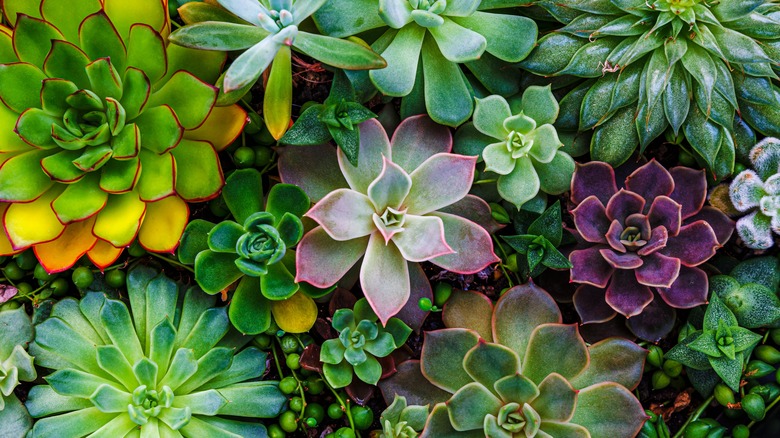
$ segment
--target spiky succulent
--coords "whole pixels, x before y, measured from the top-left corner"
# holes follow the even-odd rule
[[[549,87],[529,86],[520,97],[509,102],[497,94],[476,100],[473,125],[465,125],[461,129],[467,131],[479,131],[470,135],[456,136],[455,151],[469,155],[479,154],[485,162],[485,172],[498,173],[497,182],[498,192],[502,198],[512,203],[519,209],[526,202],[535,197],[540,190],[548,194],[557,195],[569,190],[575,162],[567,153],[558,150],[563,146],[553,125],[558,116],[559,106]]]
[[[449,129],[434,123],[424,115],[407,119],[398,126],[391,142],[380,123],[374,118],[361,124],[357,168],[349,163],[344,153],[327,146],[287,147],[281,154],[279,165],[282,181],[299,185],[316,203],[306,215],[320,224],[303,236],[296,253],[297,279],[319,287],[330,287],[342,278],[362,256],[360,283],[368,302],[384,324],[411,300],[409,312],[418,312],[416,302],[424,296],[431,298],[430,285],[418,262],[429,261],[452,272],[476,273],[497,260],[488,231],[468,218],[489,217],[488,204],[467,195],[471,186],[476,158],[451,153],[452,139]]]
[[[230,330],[226,307],[214,307],[216,299],[193,287],[186,289],[151,268],[137,267],[129,273],[127,283],[131,311],[124,303],[97,292],[89,292],[80,300],[66,298],[53,306],[50,317],[35,327],[35,341],[30,347],[40,366],[54,370],[46,379],[47,384],[32,387],[26,405],[31,415],[37,419],[30,437],[109,436],[113,437],[140,436],[154,437],[227,436],[232,437],[266,435],[265,427],[255,418],[274,418],[285,408],[286,400],[275,382],[258,380],[264,375],[267,354],[253,347],[242,348],[252,339]]]
[[[0,309],[0,339],[0,423],[4,437],[13,438],[23,438],[32,425],[32,421],[26,409],[14,393],[15,389],[20,382],[31,382],[37,378],[37,372],[33,363],[33,358],[27,352],[27,346],[33,339],[33,330],[31,322],[23,307]]]
[[[749,156],[753,169],[745,170],[736,176],[729,187],[729,195],[734,208],[740,212],[749,214],[739,219],[736,225],[737,232],[748,247],[756,249],[768,249],[774,245],[773,233],[780,234],[780,140],[773,138],[766,138],[754,146],[751,150]]]
[[[780,268],[778,261],[775,257],[755,257],[739,263],[728,275],[719,275],[710,277],[710,294],[718,296],[734,315],[740,326],[749,329],[765,327],[775,327],[780,325],[780,299],[775,292]]]
[[[186,202],[202,201],[216,196],[224,181],[216,151],[224,149],[241,131],[247,116],[238,106],[214,107],[218,90],[209,84],[216,80],[226,55],[168,46],[166,40],[170,25],[166,1],[83,0],[76,3],[65,0],[7,0],[2,3],[5,20],[14,27],[0,29],[0,129],[3,135],[0,147],[0,208],[4,213],[0,250],[4,255],[32,247],[48,272],[66,270],[85,254],[99,267],[109,266],[135,238],[149,251],[172,252],[187,222],[189,212]]]
[[[642,149],[669,127],[676,134],[681,131],[701,160],[719,179],[729,175],[733,169],[735,153],[734,137],[737,131],[754,129],[766,135],[780,135],[780,89],[772,82],[780,59],[780,42],[777,38],[780,21],[778,5],[770,0],[732,1],[698,0],[580,0],[565,1],[543,0],[538,3],[566,26],[541,39],[536,50],[522,63],[523,67],[539,75],[568,75],[590,78],[566,96],[573,119],[579,119],[579,130],[595,129],[591,144],[592,158],[616,165],[626,162],[638,143]]]
[[[577,231],[583,243],[568,256],[572,264],[571,281],[582,284],[574,294],[574,304],[584,323],[601,323],[613,319],[618,313],[627,317],[630,329],[641,338],[656,341],[667,334],[674,325],[674,308],[691,308],[705,303],[707,298],[707,274],[698,267],[715,254],[716,249],[727,241],[733,230],[733,222],[717,209],[703,206],[706,195],[706,178],[704,172],[678,166],[668,171],[654,160],[637,169],[626,178],[624,186],[619,190],[615,182],[615,172],[607,163],[595,162],[579,165],[572,181],[571,201],[576,207],[571,211]]]
[[[702,330],[693,332],[664,355],[669,359],[675,360],[690,368],[700,371],[710,371],[715,373],[734,391],[739,391],[742,373],[753,348],[762,339],[760,335],[740,326],[731,310],[724,304],[717,294],[713,294],[705,312]]]
[[[405,397],[396,394],[392,402],[382,413],[380,417],[380,424],[382,428],[379,438],[416,438],[424,427],[429,413],[429,406],[408,406]]]
[[[527,17],[487,11],[494,8],[507,6],[480,0],[330,0],[313,16],[319,28],[326,34],[339,37],[354,35],[377,29],[384,32],[371,44],[373,48],[387,60],[387,68],[369,72],[371,83],[383,94],[391,96],[406,96],[404,107],[415,109],[409,115],[425,111],[438,123],[455,127],[466,121],[472,113],[473,103],[470,86],[458,64],[463,64],[492,93],[510,95],[518,91],[517,75],[509,65],[525,58],[534,46],[537,34],[537,25]]]
[[[233,103],[242,97],[270,65],[270,71],[263,104],[263,114],[268,127],[274,138],[279,139],[287,129],[290,121],[292,101],[292,48],[326,64],[345,69],[377,69],[387,65],[383,59],[366,46],[351,41],[310,33],[299,29],[300,24],[321,7],[327,0],[216,0],[222,7],[237,17],[223,21],[219,11],[197,18],[208,20],[191,24],[176,31],[170,37],[174,43],[201,49],[223,51],[247,50],[234,60],[227,70],[221,85],[225,101]],[[184,12],[185,19],[189,16]]]
[[[294,281],[295,272],[293,248],[303,236],[302,216],[310,207],[309,197],[298,187],[288,184],[278,184],[272,187],[267,196],[267,203],[263,199],[262,175],[256,169],[241,169],[232,173],[227,179],[222,196],[234,220],[227,220],[216,224],[200,219],[193,220],[185,229],[178,255],[183,263],[194,264],[195,279],[205,292],[214,294],[226,291],[237,281],[237,286],[231,301],[229,314],[231,322],[241,333],[258,334],[271,327],[272,315],[281,329],[295,333],[307,332],[317,318],[317,308],[311,296],[318,297],[327,292],[305,285],[301,286]]]
[[[405,343],[412,329],[397,318],[390,318],[383,326],[377,323],[378,318],[364,298],[355,303],[354,309],[340,309],[335,312],[332,319],[332,326],[339,334],[338,338],[326,340],[322,345],[320,359],[323,363],[323,374],[330,385],[336,388],[345,387],[351,383],[354,375],[364,382],[375,386],[382,375],[382,367],[377,358],[385,358]]]
[[[380,383],[387,400],[395,393],[406,397],[409,403],[434,405],[421,437],[462,437],[521,438],[570,436],[585,437],[633,437],[647,418],[640,404],[630,391],[641,379],[645,351],[626,339],[612,338],[587,347],[575,325],[561,324],[561,315],[551,295],[531,283],[509,289],[494,306],[486,297],[474,292],[460,292],[451,298],[444,311],[456,313],[464,318],[447,318],[459,322],[458,327],[427,332],[420,361],[403,363],[398,373]]]

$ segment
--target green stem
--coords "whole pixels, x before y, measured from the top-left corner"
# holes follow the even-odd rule
[[[194,274],[194,269],[175,260],[153,252],[148,252],[148,254],[160,259],[163,260],[168,263],[182,268],[185,269]]]
[[[350,428],[356,435],[359,438],[360,434],[355,427],[353,419],[348,404],[348,399],[346,403],[341,397],[340,397],[338,393],[327,381],[324,376],[325,375],[319,374],[330,391],[332,392],[339,403],[339,405],[343,407],[349,423]]]
[[[486,179],[484,180],[480,180],[473,182],[473,185],[485,184],[492,183],[496,183],[497,181],[497,179]]]
[[[673,438],[679,438],[683,436],[685,430],[690,423],[697,420],[701,415],[704,411],[714,399],[714,395],[712,395],[704,401],[699,407],[693,415],[689,417],[683,425],[674,436]]]
[[[494,247],[498,248],[501,255],[502,260],[507,259],[507,255],[503,248],[499,243],[495,235],[493,235],[492,238],[494,242]],[[511,278],[502,261],[499,265],[504,275],[507,279],[510,288],[515,286]],[[522,283],[519,278],[518,276],[518,283]]]

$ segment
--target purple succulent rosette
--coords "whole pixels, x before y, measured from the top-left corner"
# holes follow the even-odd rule
[[[640,338],[656,341],[668,334],[674,322],[674,308],[690,308],[706,303],[708,288],[707,274],[698,267],[714,255],[716,250],[730,238],[734,228],[733,221],[716,209],[704,206],[707,185],[704,171],[677,166],[668,171],[654,159],[627,176],[623,188],[618,189],[613,169],[607,163],[595,162],[578,165],[572,181],[571,201],[576,207],[571,212],[581,243],[568,257],[572,264],[571,281],[582,284],[574,294],[574,304],[584,324],[609,322],[619,314],[628,318],[628,327]]]
[[[426,115],[405,119],[396,129],[391,142],[380,122],[372,119],[360,124],[358,166],[353,166],[341,150],[336,151],[329,145],[287,148],[280,153],[279,170],[283,181],[300,186],[316,203],[306,215],[319,225],[303,236],[296,253],[297,281],[304,281],[318,287],[330,287],[346,275],[361,258],[360,283],[367,300],[384,325],[395,314],[417,329],[425,315],[417,307],[417,299],[431,296],[431,287],[418,262],[429,261],[446,270],[463,274],[473,274],[497,261],[489,231],[495,231],[488,204],[467,194],[472,185],[476,158],[451,153],[452,137],[448,128],[433,123]]]

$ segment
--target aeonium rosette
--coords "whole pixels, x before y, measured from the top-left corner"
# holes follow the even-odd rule
[[[226,59],[225,54],[198,51],[166,44],[170,26],[166,0],[143,0],[130,3],[117,0],[9,0],[2,2],[3,13],[11,28],[0,27],[0,185],[0,197],[4,231],[0,237],[0,254],[10,254],[32,247],[44,267],[51,272],[66,270],[85,254],[99,267],[110,265],[135,238],[149,251],[171,252],[176,246],[190,214],[186,202],[204,201],[217,195],[224,182],[216,151],[222,150],[242,131],[247,115],[238,106],[216,107],[217,89],[210,84],[215,82]]]
[[[236,244],[236,253],[241,257],[235,263],[242,272],[247,275],[261,275],[267,272],[266,265],[278,262],[286,254],[286,245],[274,225],[276,221],[272,213],[258,212],[247,218],[244,224],[245,233],[238,240]]]
[[[637,169],[626,178],[624,187],[618,190],[613,169],[606,163],[594,162],[577,166],[572,182],[571,202],[577,206],[571,211],[578,234],[583,243],[568,256],[572,264],[571,281],[582,284],[574,294],[574,304],[584,323],[600,323],[612,320],[618,313],[627,317],[629,327],[638,337],[655,341],[667,334],[674,324],[674,308],[690,308],[706,303],[708,286],[707,275],[698,267],[715,254],[716,249],[728,240],[734,228],[733,222],[718,210],[704,206],[707,185],[704,172],[677,166],[668,171],[654,160]]]

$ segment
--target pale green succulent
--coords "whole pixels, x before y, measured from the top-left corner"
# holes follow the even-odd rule
[[[0,365],[0,435],[4,438],[23,438],[32,425],[32,421],[26,409],[13,392],[21,381],[30,382],[37,378],[37,373],[33,364],[33,358],[26,351],[27,344],[32,341],[33,331],[31,322],[23,307],[12,309],[0,310]]]

